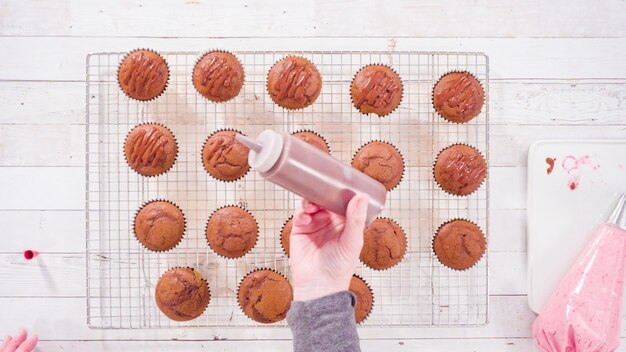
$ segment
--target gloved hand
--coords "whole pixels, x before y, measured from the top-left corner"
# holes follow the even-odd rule
[[[27,333],[23,328],[13,337],[7,336],[4,341],[0,347],[0,352],[29,352],[34,350],[37,344],[38,336],[34,335],[27,339]]]
[[[290,261],[294,294],[294,300],[301,301],[314,299],[342,291],[347,290],[356,266],[363,244],[363,235],[368,204],[368,195],[363,194],[354,196],[348,205],[346,218],[342,217],[305,200],[302,201],[302,208],[296,211],[294,215],[293,226],[290,238]]]

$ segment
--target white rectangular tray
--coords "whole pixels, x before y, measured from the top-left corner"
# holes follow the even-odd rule
[[[530,147],[528,159],[528,200],[527,204],[528,238],[528,290],[529,304],[532,310],[538,313],[580,252],[585,246],[596,227],[605,221],[621,193],[626,192],[626,140],[565,140],[563,141],[542,141],[535,143]],[[548,175],[546,158],[556,158],[553,171]],[[577,169],[575,160],[581,160]],[[573,190],[571,184],[576,183]]]

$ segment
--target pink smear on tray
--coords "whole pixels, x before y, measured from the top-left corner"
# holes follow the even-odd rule
[[[589,166],[594,172],[601,166],[597,164],[592,164],[588,155],[584,155],[578,158],[571,156],[566,156],[560,166],[565,170],[568,175],[567,185],[569,189],[573,191],[578,188],[580,181],[580,173],[581,169],[585,166]]]

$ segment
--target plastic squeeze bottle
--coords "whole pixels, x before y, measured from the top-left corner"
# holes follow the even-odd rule
[[[618,348],[620,341],[620,327],[623,291],[624,287],[626,258],[626,194],[623,194],[607,223],[600,226],[552,295],[533,324],[533,336],[541,352],[611,352]]]
[[[235,136],[237,140],[251,149],[248,158],[250,166],[258,171],[263,178],[305,198],[334,213],[345,216],[348,203],[357,193],[365,193],[369,195],[369,201],[366,224],[374,220],[382,211],[386,200],[386,189],[382,184],[349,165],[345,164],[305,142],[287,133],[280,133],[270,130],[263,130],[255,140],[239,134]]]

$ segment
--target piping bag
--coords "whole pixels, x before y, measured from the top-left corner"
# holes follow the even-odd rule
[[[544,352],[606,352],[615,351],[619,345],[620,327],[626,258],[626,194],[623,194],[614,210],[606,223],[597,228],[592,238],[558,286],[533,324],[533,336],[540,350]]]

